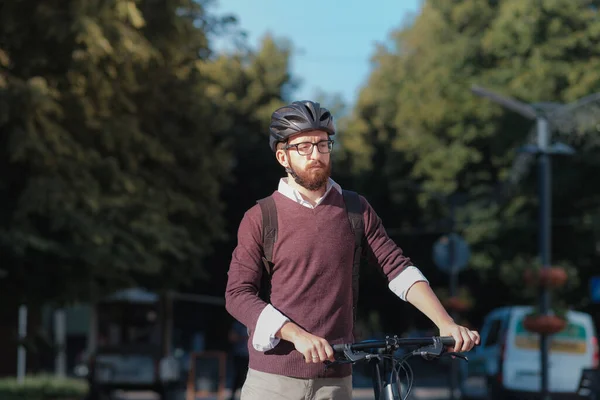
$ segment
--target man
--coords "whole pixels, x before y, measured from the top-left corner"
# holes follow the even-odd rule
[[[336,132],[333,117],[329,111],[313,101],[301,101],[279,108],[272,114],[270,128],[270,144],[278,162],[286,169],[287,177],[280,180],[278,190],[272,194],[277,209],[278,231],[273,250],[270,301],[269,305],[259,297],[263,266],[262,214],[258,204],[247,211],[240,224],[237,245],[232,256],[226,292],[226,309],[250,330],[249,373],[242,389],[242,400],[269,399],[352,399],[351,367],[347,364],[324,368],[324,361],[333,361],[332,344],[353,341],[353,311],[352,276],[354,249],[354,239],[340,186],[330,178],[332,139]],[[432,320],[444,336],[453,336],[456,341],[455,351],[468,351],[479,342],[479,334],[456,324],[440,303],[422,274],[387,235],[379,218],[365,198],[360,196],[364,224],[365,246],[389,280],[389,288],[402,299],[411,303]]]

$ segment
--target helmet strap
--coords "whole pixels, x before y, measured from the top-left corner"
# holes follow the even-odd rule
[[[295,181],[298,177],[297,174],[291,168],[287,167],[285,169],[286,173],[288,173]]]

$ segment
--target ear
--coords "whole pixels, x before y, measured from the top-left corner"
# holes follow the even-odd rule
[[[287,155],[285,150],[279,149],[276,152],[276,158],[279,163],[285,168],[289,167],[289,163],[287,159]]]

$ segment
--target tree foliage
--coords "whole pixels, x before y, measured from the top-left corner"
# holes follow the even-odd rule
[[[426,250],[417,246],[415,251],[428,269],[431,243],[447,229],[450,199],[459,199],[455,226],[473,246],[472,268],[485,278],[502,281],[507,287],[514,287],[517,300],[522,271],[537,264],[537,193],[535,168],[526,169],[522,179],[510,185],[518,148],[530,140],[534,123],[470,92],[471,86],[477,84],[529,103],[569,103],[600,90],[599,48],[600,22],[595,1],[541,0],[536,2],[477,0],[455,1],[431,0],[424,2],[421,12],[411,24],[393,33],[393,49],[380,47],[374,57],[375,66],[348,123],[346,146],[351,153],[354,171],[370,178],[361,184],[390,211],[387,225],[407,228],[396,230],[398,237],[410,243],[415,233],[425,233]],[[570,159],[554,159],[554,260],[577,269],[582,280],[592,273],[597,256],[597,230],[592,223],[598,215],[598,188],[580,184],[588,181],[598,166],[596,131],[586,130],[555,133],[554,139],[567,141],[580,151]],[[506,301],[508,292],[500,287],[496,301]]]
[[[204,5],[194,1],[132,1],[44,2],[23,0],[4,4],[0,26],[0,132],[2,157],[0,243],[14,290],[30,299],[60,299],[87,298],[91,287],[106,288],[130,284],[132,280],[146,276],[160,276],[164,286],[182,283],[206,271],[202,263],[215,240],[223,235],[221,183],[229,170],[228,152],[223,138],[225,116],[205,93],[209,83],[196,63],[210,56],[207,35],[211,23],[220,22],[207,16]]]
[[[0,27],[0,250],[7,277],[0,281],[2,290],[32,301],[87,299],[92,291],[104,291],[135,283],[153,288],[176,287],[194,282],[195,277],[211,276],[206,290],[221,293],[238,223],[255,200],[271,194],[283,173],[267,144],[269,113],[291,99],[298,82],[289,74],[292,43],[266,35],[257,50],[243,47],[229,54],[214,54],[210,38],[231,34],[235,19],[210,13],[210,1],[176,0],[41,1],[19,0],[3,3]],[[338,119],[334,173],[336,181],[362,191],[374,205],[392,235],[434,283],[446,281],[431,263],[431,245],[450,228],[461,232],[473,246],[470,280],[476,276],[504,284],[473,295],[485,297],[496,290],[495,302],[507,301],[512,287],[518,300],[522,270],[537,264],[537,196],[535,159],[518,153],[516,149],[535,138],[534,123],[470,92],[474,83],[550,110],[552,103],[570,104],[600,90],[600,24],[597,1],[542,0],[531,2],[516,0],[427,0],[413,22],[392,33],[390,47],[379,46],[373,58],[373,71],[349,117]],[[590,101],[553,117],[554,139],[567,142],[579,151],[573,158],[553,158],[553,256],[557,263],[572,267],[573,288],[592,274],[598,257],[600,203],[594,177],[598,166],[597,101]],[[347,108],[335,95],[323,93],[316,96],[339,117]],[[381,301],[367,282],[361,304],[369,309]],[[454,225],[450,225],[450,203],[456,206]],[[564,122],[577,113],[576,126]]]

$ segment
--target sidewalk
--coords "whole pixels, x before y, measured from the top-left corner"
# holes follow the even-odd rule
[[[445,400],[449,398],[449,390],[446,388],[434,387],[430,388],[426,387],[416,387],[411,391],[410,400]],[[120,392],[115,395],[115,400],[159,400],[159,396],[152,392]],[[353,395],[352,400],[373,400],[374,398],[372,389],[368,388],[353,389]],[[215,397],[199,397],[198,400],[219,400]],[[227,389],[223,397],[225,399],[229,399],[229,392]],[[238,395],[235,399],[239,399]],[[184,400],[183,398],[179,400]]]
[[[450,391],[446,388],[438,388],[416,387],[411,391],[410,398],[412,400],[446,400],[450,397],[449,395]],[[362,389],[353,389],[353,400],[373,400],[374,398],[372,389],[360,388]]]

